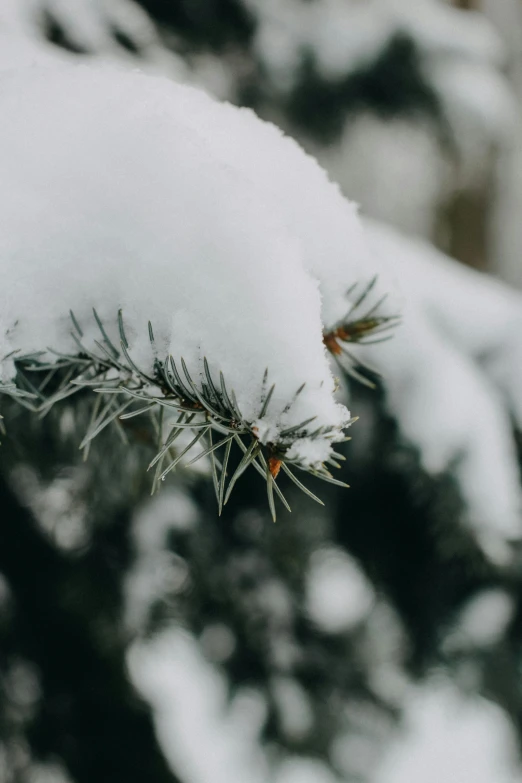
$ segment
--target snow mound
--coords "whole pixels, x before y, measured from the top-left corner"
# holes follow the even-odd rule
[[[3,283],[0,293],[0,357],[16,349],[23,354],[51,347],[58,352],[78,352],[70,335],[69,309],[83,326],[87,347],[99,336],[91,311],[94,306],[115,344],[119,344],[116,315],[122,309],[134,361],[150,373],[153,360],[146,323],[151,320],[160,354],[184,358],[194,380],[202,379],[204,356],[216,378],[221,370],[247,422],[260,415],[263,374],[268,367],[268,383],[276,385],[265,419],[271,437],[314,416],[313,430],[325,426],[338,433],[349,420],[349,412],[334,400],[334,382],[322,341],[323,328],[341,319],[349,304],[348,288],[363,276],[374,276],[357,214],[316,163],[292,141],[254,115],[217,102],[198,90],[157,78],[104,65],[36,68],[5,74],[0,78],[0,202],[1,206],[0,253]],[[304,463],[317,450],[323,459],[329,449],[301,449]],[[3,363],[3,380],[12,376],[12,361]]]

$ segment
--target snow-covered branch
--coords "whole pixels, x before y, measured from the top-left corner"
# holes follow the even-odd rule
[[[1,99],[4,122],[0,131],[3,227],[0,237],[3,285],[0,297],[2,370],[4,383],[12,380],[22,361],[27,371],[69,366],[77,354],[86,365],[76,367],[74,381],[112,393],[125,390],[147,410],[158,399],[178,413],[193,415],[189,422],[175,422],[174,431],[190,426],[204,434],[212,426],[228,438],[247,432],[254,439],[245,456],[247,466],[266,445],[270,472],[275,479],[282,460],[331,478],[325,464],[350,421],[349,411],[334,399],[335,384],[323,343],[323,330],[341,321],[361,296],[353,285],[375,276],[355,209],[297,144],[251,114],[212,100],[202,92],[170,82],[108,67],[68,67],[25,70],[3,76]],[[126,410],[128,402],[95,423],[94,432]]]

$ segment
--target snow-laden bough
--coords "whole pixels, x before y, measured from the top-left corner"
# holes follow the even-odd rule
[[[273,514],[273,492],[282,497],[275,480],[281,466],[300,487],[288,464],[335,482],[327,465],[336,465],[333,449],[352,420],[349,411],[334,398],[335,382],[325,348],[339,354],[344,343],[369,338],[392,324],[356,211],[313,159],[280,132],[251,113],[215,101],[202,92],[170,81],[106,66],[60,66],[7,73],[0,80],[0,205],[0,260],[3,282],[0,292],[0,349],[3,390],[42,412],[79,390],[91,389],[97,393],[91,424],[82,444],[85,448],[104,427],[143,413],[153,415],[159,435],[154,485],[172,470],[187,450],[199,444],[211,458],[217,496],[222,506],[239,476],[251,464],[266,477]],[[226,486],[228,459],[233,442],[245,452]],[[175,440],[188,429],[195,436],[180,453]]]

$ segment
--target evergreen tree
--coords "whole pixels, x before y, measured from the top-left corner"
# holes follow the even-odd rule
[[[406,379],[414,363],[440,398],[452,381],[441,371],[458,351],[464,371],[453,380],[452,397],[475,400],[494,378],[517,416],[516,338],[510,340],[520,307],[518,295],[486,285],[471,272],[441,272],[436,322],[446,316],[444,340],[425,316],[431,306],[429,283],[417,283],[402,248],[408,247],[422,271],[445,264],[421,246],[389,236],[395,264],[406,272],[408,294],[423,312],[411,330],[423,338],[400,351],[400,327],[391,342],[370,349],[371,358],[384,372],[384,381],[361,365],[367,356],[356,343],[395,323],[396,308],[374,318],[371,281],[347,280],[358,313],[324,328],[324,343],[342,360],[341,383],[349,388],[351,412],[360,416],[349,443],[338,446],[348,490],[297,473],[281,452],[267,444],[256,454],[256,423],[243,420],[227,378],[203,367],[202,383],[178,361],[154,363],[152,378],[129,350],[124,318],[82,318],[76,311],[62,335],[72,332],[83,347],[65,358],[17,357],[16,388],[5,382],[5,432],[0,455],[4,473],[1,571],[5,578],[2,627],[3,750],[7,780],[32,780],[47,773],[82,779],[219,780],[220,767],[198,767],[190,753],[168,744],[184,689],[168,686],[168,649],[178,650],[177,669],[187,677],[189,704],[199,693],[182,654],[203,657],[226,678],[232,708],[257,704],[259,741],[266,753],[251,780],[327,780],[327,768],[343,780],[374,780],[383,749],[417,682],[431,688],[428,673],[436,666],[473,695],[484,693],[498,702],[520,725],[518,571],[508,545],[517,528],[503,527],[500,485],[486,499],[476,490],[485,472],[468,472],[480,452],[475,411],[451,455],[440,462],[430,429],[411,417],[414,386],[393,399],[393,378]],[[340,136],[346,123],[369,110],[381,118],[412,117],[433,127],[442,147],[455,143],[443,99],[424,69],[422,42],[410,32],[391,35],[369,64],[334,79],[321,73],[320,51],[303,57],[291,86],[269,71],[256,42],[263,18],[255,4],[204,3],[198,15],[190,3],[142,4],[160,26],[157,40],[148,25],[128,25],[133,17],[108,4],[101,35],[79,43],[87,28],[45,3],[42,28],[50,40],[74,51],[104,53],[99,40],[121,56],[179,67],[170,46],[188,62],[187,73],[205,74],[205,58],[225,64],[236,100],[279,120],[315,146]],[[164,451],[163,411],[151,381],[185,421],[196,412],[205,425],[200,446],[207,477],[180,466],[152,502],[146,467],[160,452],[161,472],[176,460],[184,448]],[[488,428],[490,481],[515,471],[516,462],[506,410],[495,393],[485,399],[480,425]],[[149,713],[127,680],[124,655],[130,644],[133,682],[152,706],[162,742],[162,753],[153,739]],[[466,294],[479,303],[485,320],[481,330],[461,309]],[[483,526],[462,524],[474,503],[494,510]],[[270,377],[261,388],[265,366],[259,366],[260,407],[274,405]],[[441,406],[437,422],[467,420],[462,409]],[[322,509],[284,474],[285,467],[326,504]],[[492,369],[478,371],[474,358],[487,349],[493,354]],[[465,291],[453,307],[440,292],[445,285]],[[145,347],[160,341],[152,312],[152,334],[142,324]],[[433,378],[419,358],[423,351],[439,372]],[[233,493],[218,517],[229,482],[237,476]],[[285,513],[275,487],[281,487],[292,514]],[[76,447],[82,442],[90,457],[83,463]],[[270,524],[272,501],[277,507],[277,525]],[[160,673],[147,681],[147,662]],[[494,627],[487,639],[479,632],[481,625]],[[218,426],[211,442],[208,421]],[[185,438],[180,425],[170,435]],[[258,466],[243,473],[247,460]],[[143,408],[143,415],[120,419]],[[500,433],[498,446],[489,433]]]

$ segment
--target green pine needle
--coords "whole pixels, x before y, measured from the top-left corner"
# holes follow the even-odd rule
[[[178,365],[171,354],[163,360],[158,359],[152,324],[147,323],[152,355],[153,374],[140,368],[131,355],[121,310],[117,313],[118,345],[111,338],[98,312],[93,308],[93,317],[100,335],[93,348],[87,348],[83,342],[85,331],[75,314],[71,310],[72,336],[78,352],[64,354],[51,349],[23,356],[14,353],[10,355],[17,369],[16,382],[0,384],[0,393],[40,416],[46,416],[53,407],[78,394],[91,395],[93,401],[88,425],[80,446],[86,459],[95,438],[112,425],[125,442],[136,417],[146,415],[156,452],[147,469],[154,469],[152,488],[153,493],[184,458],[186,468],[208,456],[219,513],[227,503],[237,482],[251,465],[266,483],[268,504],[272,518],[276,519],[276,497],[289,512],[290,507],[269,467],[269,457],[274,456],[281,462],[283,472],[298,489],[322,506],[323,502],[298,480],[290,468],[295,467],[336,485],[348,486],[332,477],[326,467],[311,469],[287,458],[286,453],[294,442],[301,438],[330,437],[337,442],[341,434],[328,427],[319,427],[312,431],[309,426],[317,417],[309,418],[280,432],[278,444],[267,447],[259,441],[255,427],[243,416],[233,389],[229,387],[222,372],[213,376],[207,357],[203,357],[203,378],[197,384],[181,356]],[[268,386],[268,368],[262,380],[258,419],[266,417],[276,385]],[[241,455],[233,473],[229,477],[229,464],[233,447],[239,448]],[[187,430],[194,436],[181,450],[176,449],[176,441]],[[287,414],[305,387],[303,382],[282,411]],[[337,467],[343,455],[332,452],[327,464]],[[202,440],[205,447],[194,457],[190,452]],[[213,442],[213,431],[222,436]],[[366,315],[374,316],[375,306]],[[49,353],[57,358],[49,361]]]

